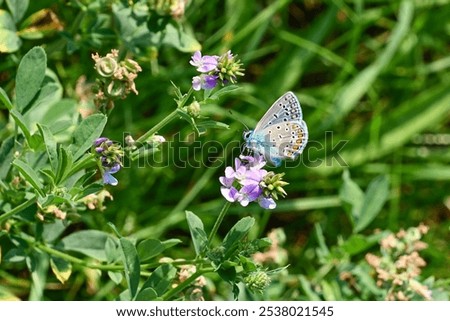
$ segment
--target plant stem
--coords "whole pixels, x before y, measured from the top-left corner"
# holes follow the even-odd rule
[[[71,255],[47,246],[44,244],[32,244],[41,250],[51,255],[65,260],[69,262],[87,267],[93,269],[108,271],[123,271],[125,266],[118,264],[98,264],[90,263],[78,258]],[[142,270],[147,269],[157,268],[160,264],[159,262],[150,263],[142,264],[140,266]],[[175,265],[194,264],[200,263],[199,261],[193,260],[185,260],[181,261],[172,262],[171,264]]]
[[[177,118],[178,112],[178,108],[173,111],[157,124],[152,128],[136,140],[137,143],[143,143],[149,138],[161,129],[166,125],[176,118]]]
[[[177,100],[177,108],[173,111],[157,124],[152,128],[136,140],[137,143],[143,143],[153,135],[177,117],[177,116],[180,111],[186,104],[193,92],[192,86],[185,95],[184,94],[178,102]]]
[[[201,269],[197,271],[189,277],[183,282],[174,288],[171,289],[161,296],[161,299],[164,301],[168,300],[173,296],[184,290],[186,288],[200,276],[206,273],[213,272],[214,268],[210,267],[210,268]]]
[[[83,260],[55,249],[49,247],[43,244],[33,244],[38,248],[43,251],[55,257],[63,259],[67,261],[75,264],[82,265],[89,268],[108,271],[113,271],[124,270],[124,265],[108,264],[97,264],[89,263]]]
[[[208,239],[209,244],[211,244],[212,241],[215,236],[216,232],[217,234],[218,229],[222,222],[231,204],[230,202],[226,201],[213,227],[213,229],[212,229]]]
[[[18,206],[6,213],[0,216],[0,223],[8,219],[15,214],[27,208],[36,202],[36,197],[32,197],[32,198]]]

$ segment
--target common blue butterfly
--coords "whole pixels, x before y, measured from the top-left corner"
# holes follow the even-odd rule
[[[308,131],[307,126],[303,119],[301,107],[297,98],[293,93],[289,91],[276,100],[257,124],[254,130],[244,132],[245,146],[249,149],[264,156],[266,160],[276,166],[280,165],[282,160],[287,159],[294,160],[304,149],[308,140]]]

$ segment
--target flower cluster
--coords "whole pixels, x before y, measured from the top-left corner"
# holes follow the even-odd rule
[[[121,169],[122,165],[122,158],[124,153],[120,144],[116,143],[105,137],[101,137],[96,139],[93,145],[93,149],[95,153],[99,158],[101,164],[101,168],[103,179],[104,184],[108,184],[114,186],[118,184],[118,180],[111,175],[117,173]]]
[[[263,271],[253,271],[255,272],[251,272],[248,276],[244,278],[244,282],[248,288],[249,289],[254,292],[263,293],[263,290],[269,286],[271,282],[271,280],[267,273]]]
[[[390,234],[381,241],[381,257],[370,253],[366,254],[366,261],[377,271],[377,286],[382,287],[389,288],[386,298],[388,300],[414,300],[418,296],[427,300],[432,300],[431,292],[426,285],[420,283],[418,279],[422,269],[427,263],[421,258],[418,252],[428,246],[420,240],[422,236],[428,232],[428,227],[422,224],[417,227],[410,228],[407,230],[401,230],[396,234]]]
[[[218,84],[225,85],[229,83],[237,83],[237,76],[244,76],[242,63],[229,51],[219,56],[214,55],[214,56],[202,55],[200,51],[196,51],[191,58],[190,64],[196,68],[201,74],[192,78],[192,86],[194,90],[198,91],[202,89],[214,89]]]
[[[99,56],[98,53],[93,54],[92,58],[95,62],[95,69],[98,75],[96,93],[95,103],[97,107],[109,109],[113,107],[113,101],[120,98],[123,99],[131,92],[138,94],[134,81],[137,77],[137,73],[143,71],[136,61],[128,59],[119,62],[119,54],[118,50],[114,49],[104,57]]]
[[[247,206],[250,202],[257,201],[262,208],[269,209],[274,209],[276,206],[275,200],[277,200],[280,195],[284,197],[286,193],[282,187],[288,184],[282,180],[284,173],[280,174],[269,172],[263,169],[266,163],[262,155],[250,156],[241,156],[235,159],[235,168],[228,166],[225,170],[225,176],[221,176],[219,179],[222,185],[221,190],[222,195],[230,202],[238,202],[243,206]]]

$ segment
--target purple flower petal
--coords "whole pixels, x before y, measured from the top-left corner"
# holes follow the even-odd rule
[[[109,170],[109,171],[112,175],[113,174],[117,173],[121,168],[121,165],[118,163],[114,164]]]
[[[217,83],[218,76],[206,75],[204,77],[203,89],[212,89],[216,87]]]
[[[272,209],[276,208],[276,204],[274,200],[271,198],[260,197],[258,200],[259,205],[263,208],[268,209]]]
[[[118,184],[118,180],[113,176],[110,174],[113,174],[109,171],[105,171],[103,175],[103,182],[104,184],[108,184],[114,186],[116,186]]]
[[[195,76],[194,78],[193,76],[192,83],[192,87],[195,91],[199,91],[201,89],[202,85],[202,81],[200,77],[199,76]]]
[[[224,187],[221,187],[221,193],[227,201],[231,202],[235,202],[238,199],[239,195],[239,194],[236,188],[232,187],[228,188]]]
[[[199,62],[200,64],[201,58],[201,53],[200,51],[196,51],[191,58],[191,61],[190,59],[189,63],[194,66],[198,66]]]
[[[108,140],[109,139],[105,137],[101,137],[97,139],[94,142],[94,146],[98,146],[104,142]]]
[[[196,51],[191,58],[190,62],[189,63],[194,66],[197,67],[197,71],[205,73],[208,72],[215,70],[217,67],[218,61],[216,56],[210,56],[206,55],[202,57],[201,53],[200,51]]]
[[[220,179],[219,180],[222,185],[228,188],[231,187],[234,182],[234,178],[229,178],[222,176],[218,178]]]
[[[257,199],[262,193],[262,189],[259,185],[253,184],[255,185],[246,185],[241,188],[239,192],[239,193],[247,198],[249,202],[251,202]]]

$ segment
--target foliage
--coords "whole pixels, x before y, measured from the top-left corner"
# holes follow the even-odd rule
[[[448,300],[450,276],[448,272],[449,184],[448,120],[450,100],[448,1],[265,1],[103,0],[39,1],[7,0],[0,3],[0,299],[47,300],[382,300],[387,299]],[[243,125],[253,127],[274,100],[290,89],[298,95],[309,131],[309,142],[299,160],[282,162],[282,173],[272,174],[286,197],[265,208],[246,202],[227,203],[220,191],[224,171],[241,153]],[[274,182],[266,178],[266,188]]]

